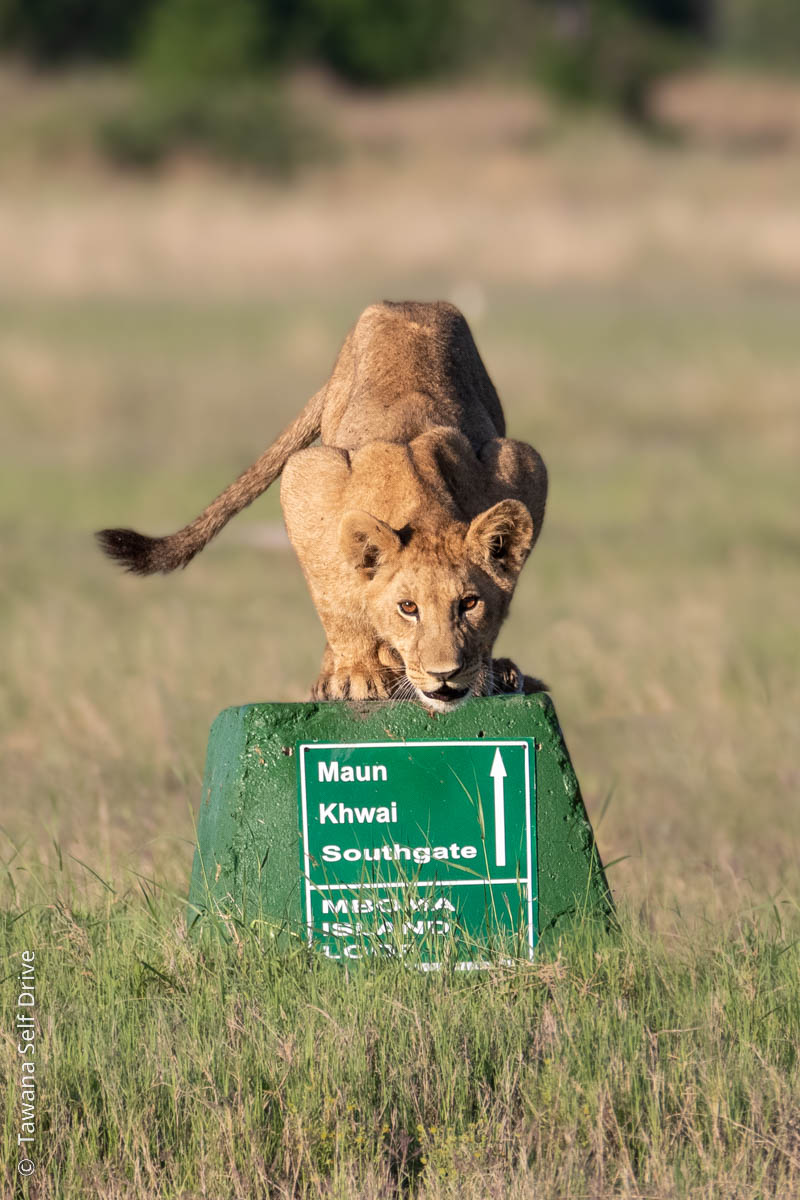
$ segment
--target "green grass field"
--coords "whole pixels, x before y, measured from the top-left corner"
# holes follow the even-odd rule
[[[116,573],[91,542],[94,528],[125,523],[155,534],[179,527],[258,454],[324,378],[346,329],[371,299],[462,294],[464,260],[399,267],[391,251],[356,249],[342,278],[281,269],[263,285],[212,287],[226,244],[204,245],[203,211],[217,221],[222,185],[202,178],[122,187],[118,198],[161,237],[179,186],[191,195],[197,278],[154,254],[150,289],[137,272],[106,278],[92,255],[59,276],[57,256],[0,283],[0,553],[3,971],[1,1191],[34,1197],[602,1197],[785,1197],[800,1196],[800,913],[798,542],[800,346],[796,280],[734,262],[726,273],[688,262],[662,277],[644,262],[595,276],[519,279],[512,269],[482,285],[473,331],[505,405],[510,432],[540,449],[552,475],[547,521],[497,648],[549,682],[587,803],[620,910],[621,934],[598,942],[579,929],[545,960],[472,977],[422,977],[390,967],[349,976],[309,961],[301,950],[281,958],[253,936],[225,949],[189,944],[182,925],[207,729],[220,708],[251,700],[303,700],[317,670],[323,636],[281,528],[277,488],[234,523],[184,574],[143,581]],[[20,1074],[12,1021],[22,949],[35,950],[38,997],[36,1172],[26,1184],[17,1176]],[[704,157],[676,160],[675,172],[697,226],[726,193],[726,171],[753,186],[730,203],[765,203],[764,166]],[[102,198],[113,210],[117,180],[60,185],[65,256]],[[597,163],[581,164],[582,143],[534,167],[594,196]],[[655,152],[609,143],[609,153],[666,194],[668,171]],[[295,203],[314,207],[325,182],[298,183]],[[773,200],[795,168],[777,159]],[[26,212],[20,183],[0,213]],[[363,164],[335,169],[363,184]],[[336,204],[324,216],[336,238]],[[265,206],[289,203],[266,190]]]
[[[249,937],[227,951],[188,944],[179,918],[144,885],[138,897],[113,896],[86,916],[56,897],[47,883],[47,901],[10,930],[12,942],[36,945],[42,995],[41,1131],[35,1196],[387,1197],[391,1196],[790,1196],[798,1194],[800,1139],[795,1088],[800,1017],[796,986],[800,954],[776,918],[741,917],[697,936],[661,940],[632,919],[614,941],[590,940],[579,928],[550,961],[469,975],[430,976],[392,966],[350,972],[295,952],[283,955]],[[8,1147],[6,1185],[10,1192],[16,1155]],[[13,1101],[18,1070],[10,1071],[5,1093]]]

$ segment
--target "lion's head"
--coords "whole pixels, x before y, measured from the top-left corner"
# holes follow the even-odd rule
[[[471,695],[487,694],[490,653],[508,609],[518,575],[534,542],[534,524],[527,507],[519,500],[505,499],[476,516],[470,523],[432,521],[398,531],[364,510],[348,511],[339,526],[339,547],[346,561],[362,576],[364,608],[378,635],[380,660],[388,671],[397,673],[394,694],[401,698],[416,698],[433,711],[448,712]]]

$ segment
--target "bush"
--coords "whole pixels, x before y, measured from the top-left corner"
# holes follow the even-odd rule
[[[309,27],[314,31],[315,52],[341,76],[356,84],[393,85],[428,76],[452,64],[457,57],[465,5],[457,0],[308,0]]]
[[[180,89],[233,81],[251,73],[256,67],[261,36],[259,14],[251,0],[164,0],[154,9],[144,29],[139,54],[140,69],[152,87]]]
[[[503,12],[487,14],[482,0],[0,0],[0,44],[12,45],[40,62],[131,57],[161,79],[237,76],[265,63],[282,64],[298,59],[315,57],[352,82],[387,86],[427,76],[460,60],[463,49],[462,34],[481,15],[482,24],[502,27],[507,20]]]
[[[142,23],[155,0],[0,0],[0,42],[20,49],[35,61],[46,63],[59,63],[72,59],[93,59],[124,58],[130,55]]]
[[[555,6],[540,14],[533,58],[533,70],[538,82],[566,104],[577,105],[598,104],[614,110],[633,123],[645,127],[655,125],[649,106],[653,87],[658,80],[687,63],[691,55],[690,45],[657,25],[640,20],[622,0],[597,0],[589,5]]]
[[[139,44],[138,65],[143,94],[130,108],[104,121],[100,131],[101,146],[112,160],[124,166],[155,167],[177,151],[205,155],[228,163],[245,164],[273,174],[287,174],[301,158],[321,150],[321,139],[293,118],[274,85],[256,75],[263,28],[253,0],[164,0],[152,13]]]
[[[106,119],[100,128],[99,137],[102,150],[116,164],[128,167],[157,167],[175,153],[189,152],[234,165],[245,165],[272,175],[288,175],[300,162],[330,154],[330,144],[320,132],[296,120],[273,85],[250,83],[231,88],[212,87],[180,90],[175,92],[151,92],[127,110]]]

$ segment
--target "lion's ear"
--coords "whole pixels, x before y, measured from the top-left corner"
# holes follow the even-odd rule
[[[339,527],[339,546],[346,561],[354,568],[364,571],[368,578],[372,578],[376,570],[400,550],[402,545],[399,537],[389,525],[365,511],[354,510],[344,514]]]
[[[468,530],[466,542],[468,553],[476,560],[515,578],[519,573],[530,551],[534,538],[534,526],[532,518],[526,506],[518,500],[506,499],[480,514],[473,520]]]

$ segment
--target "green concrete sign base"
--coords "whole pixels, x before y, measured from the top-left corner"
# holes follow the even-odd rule
[[[430,968],[448,960],[465,968],[485,965],[492,952],[524,958],[581,914],[608,921],[614,908],[584,806],[551,699],[546,694],[472,699],[448,715],[432,714],[415,704],[254,704],[222,712],[211,728],[189,901],[189,920],[196,931],[210,915],[229,929],[257,926],[262,935],[306,939],[332,961],[353,962],[373,956],[403,956]]]

